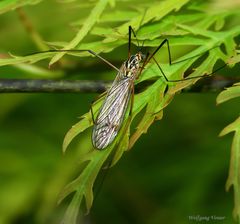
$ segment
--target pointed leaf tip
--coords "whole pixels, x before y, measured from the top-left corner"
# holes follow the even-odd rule
[[[239,97],[240,97],[240,83],[235,83],[234,85],[224,90],[218,95],[216,100],[217,104],[220,104],[234,98]]]
[[[85,113],[80,119],[82,119],[77,123],[71,127],[71,128],[66,134],[64,138],[63,143],[62,150],[64,154],[69,145],[76,136],[91,126],[92,126],[92,121],[91,121],[89,113]]]
[[[231,132],[236,131],[240,131],[240,117],[238,117],[235,121],[227,126],[220,132],[219,136],[221,137]]]

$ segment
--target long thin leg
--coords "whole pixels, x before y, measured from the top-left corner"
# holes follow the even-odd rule
[[[172,65],[171,54],[170,50],[169,43],[168,39],[164,39],[162,42],[150,56],[147,61],[146,64],[151,60],[154,56],[162,47],[165,43],[167,43],[168,53],[169,60],[169,64]]]
[[[169,81],[162,69],[155,58],[153,57],[154,62],[156,63],[163,76],[165,80],[165,81],[169,82]],[[170,82],[171,82],[171,81],[170,80]]]
[[[93,102],[92,101],[90,108],[92,119],[94,126],[96,124],[95,120],[92,106]]]
[[[147,63],[149,55],[150,55],[149,51],[146,55],[145,59],[140,69],[139,73],[136,78],[137,80],[139,78],[141,74]]]
[[[149,58],[147,63],[151,60],[158,51],[162,48],[164,44],[167,44],[168,55],[169,61],[169,65],[177,64],[188,60],[202,55],[206,53],[206,52],[198,54],[188,58],[174,62],[172,62],[171,55],[170,47],[169,42],[169,40],[168,39],[164,39],[152,54]],[[210,50],[211,50],[220,46],[216,46],[209,49]]]
[[[30,54],[29,54],[25,56],[30,56],[30,55],[43,53],[52,52],[71,52],[69,53],[73,52],[71,53],[78,52],[88,52],[93,55],[100,59],[114,69],[119,72],[119,69],[112,64],[108,61],[102,57],[98,54],[91,50],[87,49],[80,50],[76,49],[75,50],[73,49],[71,50],[57,49],[56,50],[54,49],[45,51],[37,52]]]
[[[129,115],[131,118],[132,112],[132,111],[134,103],[134,98],[135,88],[134,90],[135,86],[134,88],[134,82],[132,83],[131,92],[131,96],[129,97],[131,97],[130,101],[131,99],[130,106]]]
[[[173,80],[168,80],[162,69],[154,57],[153,59],[157,65],[162,74],[164,78],[167,82],[178,82],[188,80],[199,78],[201,78],[209,76],[215,73],[223,68],[227,66],[227,63],[213,71],[213,72],[209,74],[199,75],[201,76],[188,77],[183,79]]]
[[[179,61],[173,62],[172,63],[170,48],[168,39],[164,39],[160,45],[157,48],[151,55],[148,59],[146,63],[146,64],[152,59],[154,60],[162,74],[164,78],[167,82],[177,82],[187,80],[199,78],[204,77],[206,77],[206,75],[202,75],[193,77],[183,78],[185,79],[172,80],[168,80],[168,79],[160,66],[154,57],[155,54],[162,48],[164,44],[167,44],[168,53],[169,63],[170,66],[174,64],[180,63],[185,61],[202,55],[206,53],[198,54],[196,55]],[[216,72],[217,71],[222,68],[226,66],[226,63],[225,65],[220,68],[219,68],[211,73],[211,74],[208,74],[208,76]],[[211,50],[215,48],[220,46],[216,46],[210,49]]]

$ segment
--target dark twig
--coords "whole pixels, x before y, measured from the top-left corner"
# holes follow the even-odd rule
[[[44,79],[40,80],[34,79],[0,79],[0,93],[100,93],[105,91],[107,87],[111,84],[111,81],[101,81],[79,80],[48,80]]]
[[[111,85],[112,81],[80,80],[51,80],[41,79],[43,80],[35,79],[0,79],[0,93],[100,93],[105,91]],[[240,77],[227,77],[219,76],[215,75],[215,76],[204,78],[199,81],[194,85],[190,87],[185,89],[184,92],[217,92],[223,90],[223,89],[232,85],[235,83],[240,81]],[[139,92],[153,83],[156,80],[149,80],[136,85],[136,92]]]
[[[223,90],[228,87],[232,86],[234,83],[239,82],[240,82],[240,77],[229,77],[217,75],[212,75],[214,76],[204,78],[199,80],[197,83],[189,87],[182,90],[184,92],[218,92]]]

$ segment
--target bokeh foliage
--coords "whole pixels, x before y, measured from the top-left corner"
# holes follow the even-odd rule
[[[26,26],[23,19],[18,20],[17,15],[22,15],[23,11],[7,12],[23,5],[22,1],[4,1],[0,5],[3,14],[1,22],[6,29],[1,39],[3,56],[0,60],[0,65],[6,65],[0,71],[4,78],[35,78],[39,77],[50,78],[90,79],[95,78],[101,79],[114,77],[114,70],[110,75],[109,68],[102,66],[97,59],[90,58],[85,54],[72,54],[81,58],[62,58],[63,53],[56,54],[51,52],[25,56],[16,56],[47,49],[49,46],[67,49],[91,49],[108,57],[119,64],[126,56],[127,31],[130,24],[136,30],[139,41],[145,41],[143,45],[152,50],[165,38],[169,38],[174,59],[177,61],[197,55],[199,56],[170,67],[166,60],[161,59],[167,55],[165,49],[157,57],[169,79],[180,79],[187,70],[192,68],[193,62],[195,70],[190,76],[210,74],[219,59],[233,65],[239,61],[237,46],[239,40],[240,28],[237,22],[239,18],[239,8],[235,7],[228,11],[218,8],[212,12],[215,3],[203,1],[198,2],[169,0],[152,2],[144,1],[113,1],[101,0],[85,2],[69,1],[54,2],[26,1],[26,5],[39,2],[36,6],[25,6],[26,14],[33,25],[34,30],[24,33],[24,28],[20,29],[21,22]],[[66,199],[66,205],[70,204],[64,217],[65,223],[75,223],[81,206],[80,214],[91,208],[93,199],[93,184],[102,166],[112,151],[116,150],[112,163],[116,163],[127,149],[132,147],[141,135],[146,132],[153,121],[162,118],[162,109],[167,106],[179,90],[193,84],[198,79],[168,85],[168,91],[164,94],[167,85],[155,64],[150,64],[143,73],[138,83],[151,79],[157,80],[153,85],[135,96],[133,112],[134,124],[137,129],[130,128],[131,120],[126,119],[124,126],[114,144],[107,150],[100,152],[93,149],[90,142],[90,132],[89,128],[79,139],[77,135],[92,125],[90,113],[83,115],[78,123],[67,133],[64,144],[64,151],[74,138],[72,149],[68,151],[66,157],[62,159],[60,151],[64,131],[74,123],[73,119],[88,110],[92,96],[61,96],[27,95],[1,96],[2,130],[7,129],[1,135],[2,166],[6,173],[2,193],[8,206],[4,206],[1,213],[2,223],[21,222],[30,222],[44,223],[47,219],[56,224],[62,217],[62,207],[55,208],[57,196],[65,184],[77,176],[77,178],[66,187],[60,196],[61,201],[69,194],[74,193],[71,203]],[[157,194],[163,182],[169,183],[165,187],[175,186],[174,175],[179,178],[177,170],[180,168],[161,167],[166,173],[162,173],[161,180],[155,183],[152,179],[157,177],[159,169],[152,165],[158,161],[150,156],[151,160],[150,170],[136,169],[132,176],[138,176],[144,173],[144,178],[131,191],[135,205],[143,203],[149,198],[142,198],[136,189],[144,189],[149,192],[153,191],[152,196],[158,198]],[[170,207],[166,207],[166,212],[158,206],[145,204],[146,214],[152,214],[149,223],[187,223],[194,210],[183,211],[184,219],[177,211],[174,217],[169,216]],[[188,205],[196,203],[195,212],[205,214],[214,210],[197,207],[200,195],[206,193],[197,185],[195,189],[182,190],[175,200]],[[214,175],[213,170],[224,172],[227,161],[225,155],[214,164],[203,156],[201,161],[209,165],[202,174],[209,175],[205,180],[196,182],[206,188]],[[237,168],[227,187],[234,184],[235,194],[235,216],[239,218],[238,175]],[[143,208],[139,208],[136,216],[127,214],[126,217],[117,215],[111,218],[116,221],[121,218],[125,224],[135,217],[135,222],[146,224],[146,220],[139,218]],[[181,101],[174,106],[182,109],[172,110],[179,113],[197,106],[193,100],[188,107]],[[239,121],[222,132],[236,131],[235,138],[239,143]],[[185,165],[184,172],[191,170],[194,164],[185,152]],[[173,139],[180,134],[162,130],[161,137]],[[200,144],[201,140],[200,134],[197,141],[187,140],[181,147],[186,148],[186,144],[193,144],[189,149],[196,147],[200,150],[194,143]],[[217,114],[209,115],[210,111],[198,108],[205,118],[217,119]],[[158,146],[154,142],[150,147],[143,143],[142,149],[153,149],[155,154]],[[208,146],[215,153],[214,149],[221,146],[209,139]],[[149,139],[160,139],[157,129],[154,134],[149,133]],[[48,59],[35,65],[37,61],[53,57],[50,61],[51,70],[47,69]],[[228,206],[221,208],[216,206],[216,210],[220,212],[230,211]],[[14,188],[19,185],[19,190],[17,194],[12,193],[10,179]],[[96,113],[102,100],[101,98],[92,108]],[[15,167],[15,173],[6,169],[8,163]],[[142,158],[147,159],[149,151],[142,150]],[[239,145],[233,144],[233,154],[239,150]],[[206,133],[210,125],[206,125],[199,129]],[[192,131],[184,127],[180,133],[186,134]],[[228,212],[226,223],[233,223]],[[175,160],[179,157],[170,155],[168,161]],[[167,204],[171,202],[171,192],[167,192],[170,199],[166,199]],[[187,121],[194,113],[183,117]],[[124,189],[118,188],[119,194],[124,194]],[[156,214],[150,212],[151,208],[156,208]],[[18,221],[19,214],[27,214]],[[11,52],[11,57],[7,57],[4,52]],[[26,177],[20,173],[29,170]],[[235,167],[238,163],[235,156],[235,163],[231,165]],[[208,50],[209,54],[202,58],[203,54]],[[114,210],[110,205],[105,209]],[[17,180],[18,178],[26,179],[30,181]],[[129,142],[129,133],[133,133]],[[128,187],[128,181],[123,186]],[[31,207],[36,205],[36,211]],[[135,148],[142,148],[139,144]],[[163,145],[164,150],[169,147]],[[174,121],[179,122],[176,116]],[[134,162],[129,164],[134,167]],[[19,177],[14,179],[14,174]],[[34,112],[35,116],[29,116]],[[41,112],[40,116],[35,112]],[[168,173],[173,174],[169,178]],[[109,204],[102,199],[103,203]]]

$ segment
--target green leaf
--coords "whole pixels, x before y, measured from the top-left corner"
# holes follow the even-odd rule
[[[84,170],[80,173],[79,177],[66,186],[62,192],[59,198],[59,203],[66,197],[71,193],[75,192],[71,202],[64,216],[63,223],[76,223],[80,205],[83,203],[83,199],[85,199],[86,209],[86,213],[88,213],[92,205],[93,201],[93,186],[94,182],[104,163],[110,155],[114,149],[114,145],[118,145],[118,154],[122,150],[126,149],[128,141],[128,134],[126,136],[126,132],[130,133],[130,120],[128,120],[123,126],[114,142],[115,144],[112,145],[101,151],[93,149],[84,155],[79,159],[79,164],[85,164]],[[110,161],[113,166],[117,160],[116,153],[114,158]],[[86,116],[84,116],[82,120],[86,120]]]
[[[138,13],[134,11],[126,10],[113,10],[115,11],[111,11],[102,15],[101,20],[101,22],[112,22],[117,21],[115,22],[124,21],[128,21],[132,19],[136,16],[138,15]]]
[[[89,32],[91,30],[95,23],[97,23],[101,15],[106,7],[109,0],[99,0],[95,7],[91,12],[89,16],[85,21],[83,26],[82,27],[78,32],[74,38],[68,43],[64,49],[74,49],[82,40]],[[55,55],[50,62],[49,65],[51,65],[58,61],[58,60],[66,53],[62,52]]]
[[[72,127],[67,133],[64,139],[63,144],[63,148],[62,146],[63,152],[64,153],[65,153],[67,148],[74,138],[79,134],[88,128],[93,125],[91,118],[92,120],[90,113],[87,114],[82,116],[80,121],[76,124],[72,126]]]
[[[234,217],[238,219],[239,222],[240,220],[240,180],[239,176],[240,164],[240,160],[239,156],[240,152],[240,116],[239,118],[229,125],[223,129],[219,136],[221,136],[225,135],[231,132],[235,132],[234,135],[232,144],[231,155],[230,163],[229,174],[226,185],[227,192],[230,188],[232,186],[234,190],[234,202],[235,206],[233,212]]]
[[[239,158],[240,150],[240,116],[239,118],[229,125],[223,129],[221,133],[220,132],[220,136],[223,136],[231,132],[235,132],[234,135],[232,144],[231,155],[230,163],[229,174],[226,184],[226,188],[227,192],[229,190],[231,186],[233,186],[234,192],[234,204],[235,204],[233,212],[234,217],[240,222],[240,177],[239,179],[240,173],[240,156]],[[228,88],[220,93],[217,98],[217,104],[219,104],[240,96],[240,83],[235,83],[233,86]]]
[[[45,68],[34,65],[23,63],[25,64],[20,63],[22,64],[16,64],[15,67],[23,71],[25,71],[29,74],[31,74],[37,77],[48,78],[58,78],[62,77],[64,73],[60,70],[53,70],[45,69]]]
[[[178,29],[176,25],[176,24],[189,23],[196,21],[202,20],[204,18],[204,14],[200,13],[196,13],[194,14],[185,15],[173,16],[169,16],[164,18],[158,22],[147,24],[139,29],[137,35],[138,33],[138,39],[141,40],[145,40],[147,39],[152,40],[157,38],[161,36],[162,35],[184,35],[188,32]]]
[[[114,50],[118,53],[119,47],[128,43],[128,26],[131,25],[136,32],[138,40],[143,41],[145,46],[150,48],[150,52],[155,51],[150,47],[158,47],[164,38],[169,38],[171,52],[177,62],[183,61],[170,66],[168,62],[161,63],[162,58],[167,58],[166,46],[159,50],[156,59],[169,80],[182,80],[187,70],[194,70],[189,77],[212,73],[213,67],[218,59],[233,65],[240,61],[239,53],[236,49],[236,39],[240,34],[240,26],[230,24],[240,19],[236,11],[206,13],[206,3],[188,1],[169,0],[150,2],[143,2],[135,0],[112,1],[111,7],[108,0],[100,0],[91,2],[79,3],[80,8],[88,8],[90,13],[84,18],[77,18],[78,24],[82,25],[77,32],[76,36],[70,42],[54,40],[48,44],[65,49],[90,49],[97,53],[106,53]],[[113,143],[106,149],[102,151],[80,148],[81,154],[79,161],[81,168],[79,176],[64,189],[60,197],[59,201],[73,193],[72,200],[64,217],[64,223],[76,223],[80,206],[85,205],[87,213],[90,209],[93,201],[93,186],[97,175],[103,166],[110,160],[112,166],[117,163],[125,151],[133,147],[136,141],[146,132],[153,122],[162,118],[164,109],[179,91],[195,83],[199,78],[187,80],[180,82],[166,83],[158,67],[154,62],[150,62],[144,70],[141,76],[136,82],[137,84],[150,79],[156,81],[134,96],[134,101],[131,118],[126,114],[122,127]],[[21,65],[21,63],[33,63],[53,56],[50,65],[60,59],[65,53],[48,52],[22,57],[14,56],[10,58],[0,59],[0,65]],[[73,140],[80,138],[83,132],[93,125],[91,112],[90,111],[80,117],[80,121],[69,130],[64,139],[63,146],[64,153]],[[103,96],[93,106],[94,116],[95,118],[103,100]],[[80,57],[90,55],[86,53],[70,53]],[[133,36],[132,43],[137,46],[137,42]],[[223,93],[233,98],[233,93]],[[219,46],[224,45],[226,53]],[[203,54],[209,51],[208,55],[202,58]],[[134,119],[141,115],[140,121]],[[192,67],[201,57],[201,62],[197,63]],[[133,120],[136,127],[132,126]],[[132,5],[126,9],[126,5]],[[114,5],[118,6],[117,11]],[[167,85],[168,89],[165,94]],[[88,136],[90,142],[91,137]]]
[[[126,35],[128,30],[128,25],[134,27],[136,31],[137,30],[141,24],[142,25],[152,20],[157,21],[161,19],[166,15],[172,11],[176,11],[189,2],[189,0],[184,0],[180,1],[174,0],[166,0],[158,3],[153,4],[152,6],[146,9],[145,13],[142,13],[129,21],[130,22],[125,23],[117,28],[117,32],[123,35]],[[114,38],[106,38],[105,42],[111,42],[117,40]]]
[[[114,151],[114,155],[110,162],[111,162],[110,165],[111,167],[115,165],[119,160],[125,151],[129,148],[129,144],[130,128],[131,123],[132,119],[132,117],[129,117],[123,125],[122,130],[121,130],[117,139],[116,146],[116,150]]]
[[[196,25],[196,27],[207,30],[209,27],[214,26],[215,29],[214,30],[218,31],[222,29],[224,27],[226,18],[232,15],[232,12],[228,11],[226,12],[219,12],[216,14],[215,14],[212,12],[208,12],[208,16],[203,17]]]
[[[148,99],[143,99],[147,102],[146,110],[144,114],[144,115],[136,128],[136,130],[135,132],[131,137],[129,144],[129,148],[133,148],[132,147],[137,140],[143,133],[147,133],[147,131],[150,126],[154,121],[156,118],[157,116],[159,119],[159,114],[155,112],[159,112],[160,111],[155,111],[157,106],[159,106],[159,102],[162,102],[163,100],[163,96],[165,88],[165,86],[164,85],[160,85],[162,84],[162,80],[160,79],[154,83],[150,88],[151,88],[151,93],[149,89],[148,96],[147,94]],[[135,113],[135,116],[143,109],[141,105]],[[141,97],[140,95],[141,99],[143,97],[140,93]]]
[[[233,65],[240,62],[240,52],[238,52],[239,54],[234,56],[230,58],[227,62],[229,65]]]
[[[64,138],[62,150],[63,150],[63,153],[65,153],[67,148],[72,141],[76,136],[84,131],[93,125],[93,120],[91,111],[89,111],[89,112],[80,117],[80,121],[74,125],[72,127],[67,133]],[[103,99],[103,97],[101,97],[92,105],[92,109],[94,113],[94,117],[96,117],[96,113],[99,109],[102,103]],[[106,94],[104,93],[101,95],[103,96]]]
[[[86,155],[82,160],[82,162],[87,162],[86,166],[77,179],[72,182],[68,185],[65,188],[60,196],[59,202],[60,202],[67,196],[73,192],[76,192],[73,197],[71,202],[67,209],[67,210],[63,219],[63,223],[67,224],[70,223],[76,223],[80,205],[82,204],[83,199],[85,199],[86,207],[86,213],[88,213],[92,205],[93,199],[93,194],[92,190],[94,182],[98,173],[103,165],[104,161],[106,160],[109,155],[111,151],[111,149],[106,150],[102,151],[93,150]]]
[[[111,22],[109,23],[116,22],[123,22],[128,21],[138,15],[138,12],[130,10],[113,10],[115,11],[110,10],[109,12],[105,12],[101,17],[100,19],[102,23]],[[76,21],[71,24],[74,26],[76,26],[83,25],[85,21],[81,19],[81,20]]]
[[[2,0],[4,1],[0,1],[0,14],[16,9],[16,8],[24,6],[24,5],[35,4],[39,3],[42,0],[24,0],[26,1],[18,0]]]
[[[6,58],[0,59],[0,66],[10,65],[14,65],[22,63],[28,63],[32,64],[44,59],[48,58],[54,55],[56,53],[52,52],[42,52],[44,53],[33,54],[25,56],[20,56],[12,55],[11,53],[12,58]]]
[[[166,95],[163,94],[167,84],[162,77],[162,75],[155,63],[151,63],[147,67],[138,81],[139,83],[145,80],[155,78],[156,82],[140,93],[135,95],[133,109],[131,119],[126,116],[121,130],[114,142],[104,151],[107,155],[100,158],[101,151],[94,151],[81,158],[79,162],[83,163],[89,161],[83,170],[80,175],[81,178],[74,182],[74,187],[69,187],[62,196],[62,199],[78,188],[82,189],[76,193],[78,200],[82,202],[82,198],[86,196],[87,205],[87,209],[89,209],[92,201],[92,188],[93,182],[102,165],[112,152],[114,153],[111,163],[113,166],[120,159],[122,155],[127,149],[131,148],[138,139],[143,133],[146,133],[151,124],[156,120],[161,119],[162,115],[162,109],[167,106],[177,92],[195,82],[200,78],[174,83],[169,83],[169,89]],[[215,47],[222,43],[226,44],[225,39],[230,37],[233,39],[235,35],[239,34],[240,30],[234,29],[233,30],[221,32],[221,35],[211,31],[211,35],[206,35],[209,38],[204,45],[200,45],[190,52],[177,60],[180,61],[190,57],[191,59],[169,66],[169,64],[161,64],[162,68],[165,72],[169,80],[182,79],[185,71],[204,53],[209,50],[211,50],[209,54],[190,76],[192,77],[211,73],[216,62],[219,59],[226,61],[233,56],[231,55],[225,55],[220,48]],[[89,127],[89,115],[83,115],[80,123],[68,132],[70,133],[65,136],[70,136],[66,145],[67,146],[77,134]],[[129,134],[131,121],[141,112],[144,112],[142,119],[138,122],[136,131],[131,135],[129,141]],[[199,35],[205,32],[206,31],[198,29]],[[96,111],[96,107],[93,105],[94,111]],[[194,40],[190,38],[187,40],[191,41]],[[75,207],[80,203],[75,203]],[[211,38],[214,34],[215,38]],[[84,127],[80,125],[84,123]],[[106,159],[103,161],[100,159]]]
[[[220,93],[217,98],[217,104],[219,104],[229,100],[233,98],[240,97],[240,83],[235,83],[233,86],[228,88]]]

